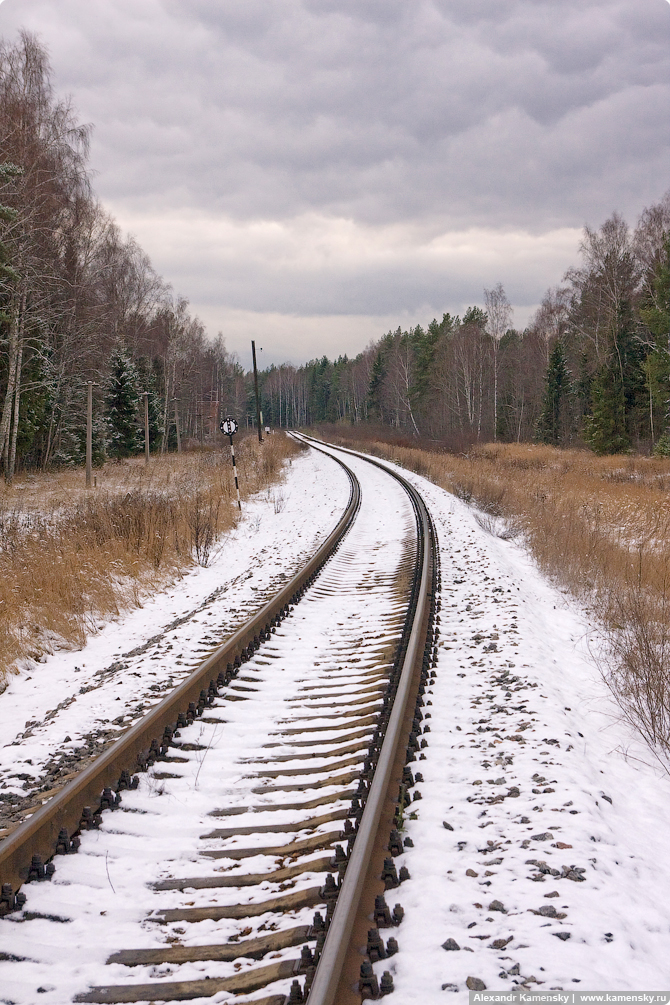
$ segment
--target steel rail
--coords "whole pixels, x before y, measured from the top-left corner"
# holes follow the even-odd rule
[[[197,703],[203,689],[216,680],[217,674],[236,658],[241,656],[257,637],[286,606],[296,602],[296,597],[309,583],[338,546],[352,523],[360,505],[360,484],[346,464],[334,457],[347,474],[350,482],[349,501],[337,525],[303,568],[255,615],[199,665],[165,698],[116,740],[91,763],[0,843],[0,885],[10,884],[14,895],[30,874],[32,856],[39,855],[44,863],[56,853],[61,831],[66,830],[69,840],[79,830],[84,806],[100,806],[102,792],[107,786],[118,792],[121,773],[138,771],[138,759],[154,740],[159,740],[166,727],[174,724],[179,713],[187,710],[191,702]]]
[[[408,705],[414,694],[417,663],[421,661],[425,644],[426,626],[433,566],[435,537],[431,518],[420,494],[407,480],[381,463],[350,449],[332,445],[334,449],[343,451],[371,463],[396,479],[409,495],[416,515],[418,536],[418,561],[422,567],[411,632],[404,657],[397,691],[378,762],[339,893],[334,911],[307,1000],[308,1005],[333,1005],[337,992],[362,894],[370,860],[400,743],[403,736],[403,726]],[[321,442],[300,434],[312,446]]]

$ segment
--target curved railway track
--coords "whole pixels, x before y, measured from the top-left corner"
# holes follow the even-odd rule
[[[421,758],[423,693],[435,662],[438,565],[434,528],[420,494],[406,480],[375,461],[309,440],[344,466],[352,483],[349,502],[336,528],[302,571],[263,609],[73,781],[0,844],[2,940],[0,1000],[24,1003],[37,991],[44,1003],[177,1001],[207,999],[280,1005],[343,1005],[392,993],[392,975],[380,962],[396,952],[403,907],[390,894],[407,874],[402,824],[414,782],[412,762]],[[67,949],[73,954],[72,978],[64,980],[56,962]],[[41,987],[27,987],[35,973],[45,974]]]

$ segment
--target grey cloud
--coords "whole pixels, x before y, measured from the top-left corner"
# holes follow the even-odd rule
[[[213,207],[236,217],[285,217],[311,209],[378,222],[435,215],[451,227],[468,223],[541,227],[560,219],[572,223],[603,216],[615,206],[634,213],[664,188],[664,179],[650,177],[649,165],[667,158],[668,62],[670,11],[665,0],[538,0],[375,2],[260,0],[220,3],[171,0],[164,2],[5,0],[0,22],[39,26],[51,46],[61,87],[72,88],[87,117],[99,124],[93,147],[103,194],[117,199],[161,202]],[[602,137],[609,162],[604,167]]]
[[[598,224],[616,207],[633,223],[643,206],[659,198],[668,185],[670,80],[670,7],[665,0],[207,0],[5,0],[0,6],[0,34],[10,35],[23,25],[40,33],[52,52],[58,91],[71,91],[84,119],[95,123],[92,156],[98,194],[129,224],[177,289],[209,307],[311,314],[386,314],[434,306],[435,312],[481,298],[481,287],[502,279],[516,303],[535,304],[566,266],[564,250],[539,262],[481,258],[481,265],[448,272],[416,255],[414,245],[388,259],[325,254],[319,269],[276,261],[249,248],[222,262],[192,242],[187,257],[169,244],[159,221],[175,210],[214,220],[290,222],[310,213],[378,229],[398,224],[427,227],[434,234],[477,227],[539,235],[556,228]]]

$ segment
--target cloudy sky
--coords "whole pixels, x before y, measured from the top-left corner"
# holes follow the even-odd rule
[[[124,229],[136,235],[157,269],[247,364],[249,338],[264,346],[263,363],[356,352],[389,328],[420,323],[483,301],[483,288],[502,282],[515,309],[515,324],[522,328],[543,294],[575,260],[582,224],[599,225],[616,208],[634,225],[641,210],[670,188],[670,4],[662,0],[0,0],[0,35],[11,40],[22,26],[38,33],[50,50],[58,92],[71,94],[83,120],[95,124],[91,158],[97,193]]]

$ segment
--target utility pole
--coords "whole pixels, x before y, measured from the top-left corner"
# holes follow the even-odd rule
[[[87,383],[87,415],[86,438],[86,488],[90,490],[92,481],[92,395],[93,381],[89,380]]]
[[[259,443],[263,441],[262,432],[259,393],[255,343],[254,339],[251,341],[254,378],[255,395],[258,436]]]
[[[145,443],[145,465],[149,466],[150,458],[150,449],[149,426],[149,392],[145,391],[143,394],[144,400],[144,421]]]
[[[179,455],[181,452],[181,438],[179,424],[178,405],[177,400],[178,399],[174,398],[174,419],[176,428],[177,446],[177,451]]]

